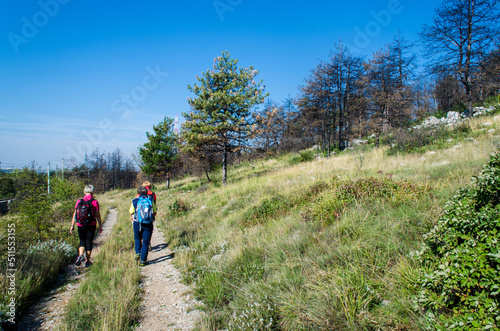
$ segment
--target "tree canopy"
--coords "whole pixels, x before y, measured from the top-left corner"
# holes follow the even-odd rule
[[[238,60],[230,58],[230,54],[226,50],[222,55],[214,59],[213,70],[208,70],[202,74],[202,77],[197,77],[198,83],[193,86],[188,86],[188,90],[194,93],[197,97],[187,99],[192,109],[190,113],[182,113],[186,120],[183,126],[184,149],[188,151],[197,150],[202,158],[205,153],[217,153],[222,155],[222,181],[225,186],[227,179],[227,159],[229,154],[239,152],[247,145],[252,133],[251,126],[253,122],[251,112],[253,106],[264,102],[265,95],[262,81],[256,83],[254,79],[258,72],[252,66],[243,68],[237,66]]]
[[[172,118],[164,117],[164,120],[157,125],[153,127],[154,132],[152,133],[146,132],[148,141],[139,150],[140,155],[142,162],[141,170],[147,175],[160,176],[166,176],[168,181],[170,178],[170,172],[174,163],[178,157],[178,153],[176,143],[178,138],[176,133],[174,131]]]

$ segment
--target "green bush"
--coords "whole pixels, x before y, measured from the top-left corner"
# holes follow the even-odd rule
[[[14,198],[16,194],[17,190],[16,191],[15,183],[13,179],[9,177],[0,177],[0,199],[7,199]]]
[[[300,155],[300,162],[308,162],[314,160],[314,152],[309,150],[310,151],[304,151],[299,153]]]
[[[277,194],[264,198],[259,205],[247,211],[245,215],[242,218],[241,224],[244,226],[249,226],[257,224],[262,224],[270,218],[276,216],[277,214],[286,210],[290,207],[290,200],[286,199],[283,195]]]
[[[83,195],[83,191],[84,185],[82,182],[75,182],[65,179],[55,178],[51,178],[51,190],[50,199],[53,201],[72,201],[74,202]]]
[[[287,161],[289,165],[295,165],[301,162],[301,158],[302,159],[300,155],[299,155],[293,154],[295,155],[290,156]]]
[[[478,176],[473,178],[471,187],[460,189],[454,197],[446,204],[444,213],[430,233],[426,234],[424,247],[415,255],[422,266],[419,282],[422,289],[415,301],[418,307],[425,310],[430,323],[437,323],[438,327],[453,330],[499,329],[500,325],[500,250],[498,245],[500,228],[500,153],[495,153]]]

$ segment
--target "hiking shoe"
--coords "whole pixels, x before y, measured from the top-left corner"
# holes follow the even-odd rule
[[[135,259],[137,261],[141,260],[140,259],[140,253],[137,253]]]
[[[150,245],[148,249],[148,251],[152,251],[152,246]]]
[[[147,261],[140,261],[139,266],[146,266],[148,264]]]
[[[77,259],[74,264],[76,265],[74,266],[80,266],[84,259],[83,255],[79,255]]]
[[[85,263],[85,267],[90,267],[93,263],[90,261],[88,261]]]

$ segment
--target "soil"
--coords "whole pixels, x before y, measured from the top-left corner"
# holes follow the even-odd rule
[[[155,228],[151,242],[152,250],[148,255],[148,264],[141,269],[141,274],[143,278],[141,285],[144,292],[141,307],[142,320],[136,330],[192,330],[195,326],[196,321],[200,319],[201,315],[200,311],[194,307],[199,303],[193,298],[190,288],[181,282],[182,278],[180,272],[172,265],[172,258],[174,258],[174,253],[167,250],[168,244],[164,241],[161,229]]]

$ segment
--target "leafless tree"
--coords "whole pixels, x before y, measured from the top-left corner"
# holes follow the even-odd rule
[[[500,0],[449,0],[443,2],[435,11],[434,21],[432,25],[425,25],[420,35],[423,43],[427,50],[426,55],[434,65],[438,64],[450,66],[458,77],[465,90],[467,106],[469,111],[472,109],[474,80],[474,75],[479,69],[480,62],[491,49],[499,33],[499,21],[500,17],[499,6]]]
[[[308,121],[309,134],[316,132],[320,133],[323,150],[329,155],[332,143],[340,149],[344,149],[347,141],[350,137],[355,114],[359,104],[357,100],[361,94],[361,77],[363,77],[363,59],[352,55],[344,45],[340,44],[330,54],[329,62],[321,62],[312,72],[311,76],[306,80],[306,84],[301,90],[301,95],[298,100],[298,104]]]

